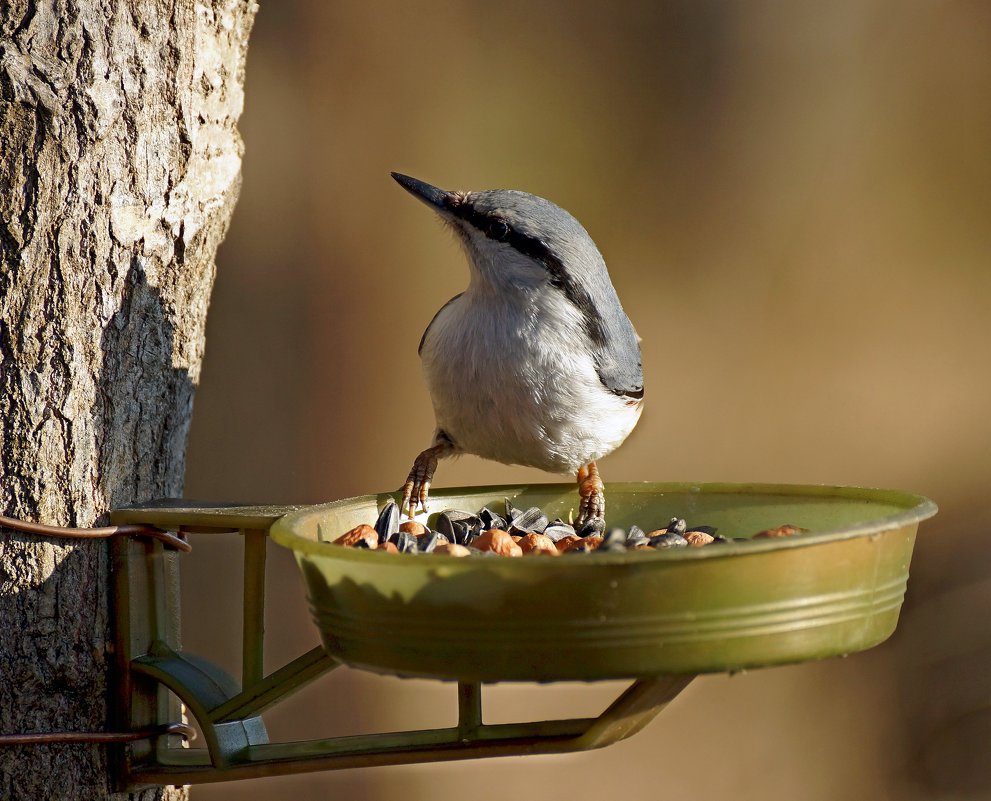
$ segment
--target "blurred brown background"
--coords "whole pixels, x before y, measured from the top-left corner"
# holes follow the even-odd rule
[[[891,486],[930,495],[942,514],[922,527],[900,629],[886,645],[847,660],[700,679],[645,731],[622,745],[583,755],[352,771],[193,788],[193,799],[494,799],[892,799],[991,798],[991,602],[991,447],[991,5],[981,2],[692,2],[402,2],[263,2],[248,57],[243,193],[220,261],[188,459],[188,497],[309,503],[397,487],[432,432],[432,416],[415,349],[434,310],[466,284],[467,268],[452,238],[387,175],[396,169],[448,188],[519,188],[551,198],[581,219],[605,255],[615,285],[643,339],[648,404],[628,444],[600,465],[606,480],[776,481]],[[452,687],[338,671],[270,716],[274,736],[310,736],[453,723],[456,706]],[[233,669],[238,651],[238,542],[203,542],[184,567],[189,649],[212,653]],[[270,547],[269,668],[317,643],[291,558]],[[499,718],[592,713],[607,704],[617,685],[499,688],[490,691]],[[441,465],[437,484],[499,483],[557,477],[467,458]]]

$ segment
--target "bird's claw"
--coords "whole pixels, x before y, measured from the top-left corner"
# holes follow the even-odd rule
[[[579,528],[592,519],[604,519],[605,506],[604,487],[594,461],[586,467],[580,468],[577,474],[580,501],[578,517],[575,524]]]
[[[403,488],[403,496],[399,511],[406,514],[412,519],[418,510],[425,511],[428,498],[430,485],[438,463],[436,448],[430,448],[417,455]]]

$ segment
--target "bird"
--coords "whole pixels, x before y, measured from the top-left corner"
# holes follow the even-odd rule
[[[402,489],[401,511],[411,517],[427,508],[430,486],[440,459],[466,453],[507,464],[516,464],[576,476],[579,497],[578,526],[605,519],[605,492],[596,462],[622,445],[641,417],[644,395],[640,340],[613,287],[603,257],[584,227],[570,213],[548,200],[519,190],[448,191],[393,171],[395,181],[439,215],[463,246],[469,266],[469,286],[438,309],[420,339],[418,351],[437,422],[432,444],[417,456]]]

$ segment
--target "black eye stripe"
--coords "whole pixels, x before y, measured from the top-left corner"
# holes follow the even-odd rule
[[[505,242],[524,254],[542,261],[555,258],[544,244],[537,237],[532,237],[512,228],[500,216],[479,211],[467,203],[462,202],[451,209],[456,215],[493,240]]]
[[[540,262],[548,272],[550,284],[564,293],[566,297],[581,313],[585,330],[592,342],[601,345],[605,343],[605,337],[603,321],[584,286],[574,280],[558,257],[539,239],[525,234],[511,227],[499,216],[478,211],[467,202],[447,205],[451,211],[491,239],[504,242],[523,254]]]

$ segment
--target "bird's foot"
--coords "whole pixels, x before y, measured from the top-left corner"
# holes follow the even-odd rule
[[[595,462],[591,462],[587,467],[583,467],[578,470],[577,475],[580,503],[576,526],[580,527],[592,519],[604,519],[605,504],[604,487],[598,472]]]
[[[433,448],[429,448],[420,453],[415,460],[403,488],[403,497],[399,512],[407,514],[411,519],[416,513],[418,508],[425,510],[428,497],[430,484],[437,467],[438,461]]]
[[[430,485],[438,464],[438,459],[450,455],[454,450],[452,445],[446,438],[440,442],[438,437],[434,446],[423,451],[416,457],[403,488],[403,496],[399,512],[407,514],[409,518],[413,518],[418,510],[425,511],[428,498]]]

